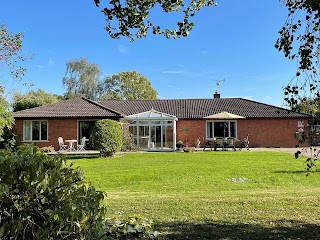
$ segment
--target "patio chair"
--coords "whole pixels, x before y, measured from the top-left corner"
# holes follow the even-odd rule
[[[232,148],[235,152],[236,150],[235,146],[235,142],[236,142],[234,138],[230,137],[228,137],[225,143],[225,147],[227,151],[229,147],[230,148]]]
[[[249,135],[248,133],[247,137],[244,138],[240,146],[239,150],[240,152],[243,148],[247,149],[248,152],[250,150],[249,145]]]
[[[81,139],[81,143],[77,145],[77,150],[80,151],[85,151],[86,137],[84,137]]]
[[[215,140],[212,138],[206,138],[204,141],[204,146],[203,150],[204,152],[206,148],[210,148],[212,152],[212,148],[213,148],[215,144]]]
[[[215,142],[215,146],[214,151],[218,150],[216,149],[218,148],[222,148],[223,151],[225,147],[224,143],[224,139],[221,137],[217,137]]]
[[[59,151],[66,151],[68,147],[68,145],[64,144],[64,141],[62,137],[58,137],[59,149]]]

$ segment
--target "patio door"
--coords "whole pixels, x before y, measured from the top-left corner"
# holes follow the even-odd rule
[[[85,149],[93,149],[92,140],[92,131],[96,121],[79,121],[78,124],[78,142],[80,142],[83,137],[87,137],[85,138],[89,140],[90,141],[86,141],[86,144]]]
[[[162,137],[161,130],[161,126],[151,126],[151,146],[148,147],[150,148],[154,148],[158,149],[162,148],[163,145],[162,142],[163,141],[161,135]]]

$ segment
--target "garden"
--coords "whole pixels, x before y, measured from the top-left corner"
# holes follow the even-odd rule
[[[311,172],[307,177],[305,158],[300,157],[296,159],[292,154],[276,152],[219,152],[167,153],[122,153],[110,158],[82,159],[67,160],[74,163],[74,167],[80,167],[83,171],[87,181],[91,182],[97,189],[106,192],[106,203],[108,215],[114,215],[124,218],[139,214],[145,218],[153,220],[154,228],[166,239],[320,239],[319,232],[320,222],[319,218],[320,184],[319,180],[320,176],[318,171]]]

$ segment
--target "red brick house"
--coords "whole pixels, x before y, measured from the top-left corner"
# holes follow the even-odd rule
[[[241,98],[185,99],[159,100],[108,100],[97,102],[82,97],[64,101],[54,104],[25,110],[13,113],[15,120],[14,130],[19,140],[23,143],[34,143],[40,147],[53,145],[58,150],[58,137],[61,136],[65,139],[75,139],[79,141],[84,136],[90,139],[90,135],[95,122],[100,119],[111,119],[118,120],[123,118],[127,120],[130,130],[134,135],[139,146],[143,149],[175,149],[175,143],[180,140],[187,141],[190,146],[195,146],[197,138],[203,145],[204,139],[220,136],[231,137],[241,140],[249,134],[250,147],[295,147],[298,143],[296,132],[300,131],[299,138],[307,128],[307,122],[311,115],[292,112],[286,109],[273,106]],[[205,117],[225,111],[242,117],[242,119],[209,119]],[[91,146],[90,140],[87,144],[89,150]]]

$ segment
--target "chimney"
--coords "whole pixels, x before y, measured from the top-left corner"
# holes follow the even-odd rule
[[[216,91],[213,96],[215,98],[220,98],[220,93],[217,92],[219,91]]]

